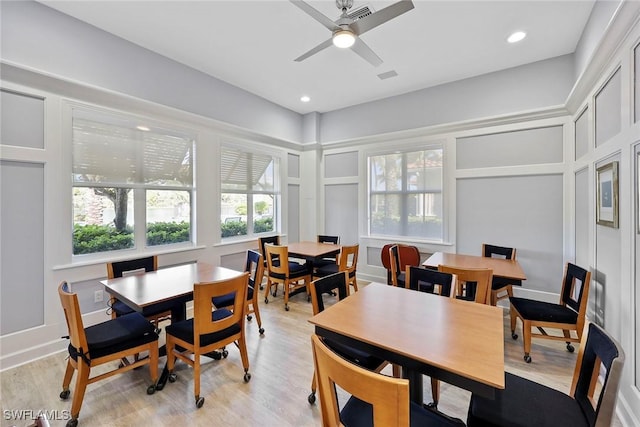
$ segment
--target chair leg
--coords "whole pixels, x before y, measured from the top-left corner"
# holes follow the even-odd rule
[[[194,371],[194,394],[196,406],[197,408],[201,408],[204,403],[205,398],[200,396],[200,376],[201,372],[200,357],[199,350],[194,353],[194,361],[193,365]]]
[[[75,369],[72,364],[71,360],[69,357],[67,364],[63,380],[62,388],[63,390],[60,397],[65,400],[68,397],[70,388],[69,388]],[[62,395],[66,393],[66,398]]]
[[[393,364],[392,367],[392,374],[394,378],[402,378],[401,368],[399,365]]]
[[[355,293],[356,292],[358,291],[358,286],[356,277],[354,277],[352,283]]]
[[[311,392],[309,396],[308,397],[308,401],[310,404],[314,404],[316,400],[316,391],[317,387],[315,371],[314,372],[311,385]]]
[[[249,372],[249,362],[247,349],[245,340],[243,334],[240,339],[236,342],[239,349],[244,370],[245,374],[244,375],[244,381],[247,382],[251,379],[251,375]]]
[[[262,335],[264,334],[264,328],[262,328],[262,324],[260,315],[259,306],[257,302],[257,301],[254,303],[250,303],[253,310],[253,315],[254,313],[259,329],[259,334]]]
[[[432,377],[431,380],[432,397],[433,401],[431,406],[437,409],[437,406],[439,402],[440,390],[440,381]]]
[[[78,371],[76,380],[76,384],[72,401],[71,412],[71,418],[77,420],[79,416],[79,414],[87,386],[89,381],[90,368],[79,356],[77,365]]]
[[[530,352],[531,348],[531,341],[532,337],[531,332],[531,325],[529,321],[523,320],[523,335],[524,355],[524,359],[527,364],[531,362]]]
[[[288,300],[289,302],[289,290],[290,284],[288,280],[287,279],[284,283],[284,298],[285,310],[288,311],[289,311]]]

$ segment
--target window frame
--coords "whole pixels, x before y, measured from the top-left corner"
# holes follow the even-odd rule
[[[82,254],[75,254],[73,246],[75,240],[71,236],[69,252],[73,263],[118,258],[124,255],[131,256],[144,255],[150,253],[171,252],[196,248],[196,176],[198,132],[194,129],[189,129],[176,123],[147,116],[140,116],[126,111],[97,107],[75,102],[69,102],[65,109],[67,129],[63,132],[69,142],[68,149],[68,170],[71,176],[69,180],[70,198],[70,223],[72,236],[75,223],[73,203],[74,199],[73,192],[74,188],[130,188],[133,199],[133,247]],[[129,123],[143,123],[147,126],[180,135],[190,141],[190,155],[191,185],[166,185],[155,183],[126,182],[77,182],[73,179],[75,162],[74,155],[74,120],[76,110],[82,114],[99,115],[119,119]],[[189,240],[180,242],[154,245],[148,245],[147,240],[148,225],[147,220],[147,190],[176,191],[183,191],[189,193]]]
[[[447,176],[446,142],[442,140],[431,141],[415,140],[410,142],[406,141],[402,142],[394,141],[394,149],[370,150],[364,153],[364,159],[366,170],[366,217],[365,230],[368,238],[387,240],[391,238],[401,241],[423,242],[433,244],[447,244],[447,201],[446,184]],[[401,200],[408,200],[407,196],[414,195],[428,195],[435,194],[441,197],[442,212],[439,218],[441,222],[440,239],[430,238],[432,237],[411,235],[407,231],[403,234],[385,234],[372,232],[372,218],[371,211],[373,195],[398,195]],[[424,152],[430,150],[442,150],[442,162],[440,178],[441,186],[440,191],[422,190],[407,190],[407,168],[406,155],[410,153]],[[401,190],[371,190],[371,162],[373,157],[387,156],[390,155],[403,155]],[[408,205],[403,203],[399,210],[404,211],[400,224],[406,231],[408,224]]]
[[[230,243],[236,243],[240,241],[253,240],[264,235],[280,233],[281,228],[282,212],[281,200],[282,192],[283,154],[278,151],[266,149],[251,141],[241,141],[226,139],[220,143],[218,161],[218,177],[219,181],[217,189],[219,193],[218,217],[219,225],[217,230],[216,239],[223,244]],[[222,177],[223,169],[222,164],[223,152],[225,149],[247,154],[253,154],[270,157],[273,163],[273,190],[255,190],[251,188],[250,182],[246,182],[248,189],[225,189]],[[247,227],[247,233],[241,235],[222,237],[222,198],[223,194],[234,194],[245,195],[247,199],[246,207],[247,209],[246,219]],[[256,233],[254,230],[254,195],[268,195],[273,196],[273,230]]]

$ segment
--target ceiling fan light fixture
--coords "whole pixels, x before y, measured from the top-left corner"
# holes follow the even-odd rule
[[[343,29],[343,30],[334,31],[332,41],[333,39],[333,43],[336,47],[343,48],[348,48],[352,46],[355,42],[355,35],[352,31]]]

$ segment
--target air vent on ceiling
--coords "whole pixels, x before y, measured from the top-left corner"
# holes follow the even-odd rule
[[[392,71],[385,72],[377,75],[381,80],[383,80],[397,76],[399,74],[394,70],[390,70]]]
[[[370,15],[375,12],[370,6],[366,5],[364,6],[359,8],[347,14],[348,17],[354,20],[358,20]]]

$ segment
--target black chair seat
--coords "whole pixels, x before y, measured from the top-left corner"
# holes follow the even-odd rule
[[[360,366],[370,370],[375,370],[385,361],[368,353],[340,343],[325,338],[324,342],[337,353],[348,360]]]
[[[289,279],[294,279],[299,277],[303,277],[309,275],[309,268],[307,264],[301,264],[293,262],[289,262]],[[270,272],[269,274],[271,278],[272,277],[283,280],[286,279],[285,275],[283,274]]]
[[[373,409],[371,405],[357,398],[352,396],[347,402],[340,413],[340,417],[343,424],[347,427],[373,427]],[[413,402],[410,402],[410,426],[414,427],[423,426],[435,427],[460,425],[464,427],[464,423],[460,420],[451,419],[435,412],[428,410]]]
[[[149,317],[163,313],[167,311],[172,311],[177,305],[175,301],[167,301],[165,302],[151,305],[143,308],[142,314],[146,317]],[[134,310],[120,300],[116,300],[112,305],[112,309],[118,317],[126,315],[135,312]]]
[[[228,307],[233,305],[235,297],[235,292],[234,292],[221,296],[212,298],[212,303],[217,307]],[[248,301],[252,300],[253,296],[254,289],[252,286],[248,286],[247,291],[247,299]]]
[[[323,277],[331,275],[339,272],[339,265],[334,262],[331,264],[329,264],[316,269],[314,276],[319,277]],[[356,275],[355,274],[355,270],[354,272],[349,272],[349,278],[351,278]]]
[[[166,327],[166,333],[176,337],[193,345],[194,338],[193,323],[193,318],[191,318],[186,320],[174,323]],[[205,334],[200,337],[200,346],[203,347],[216,342],[224,340],[226,338],[234,335],[240,333],[240,327],[237,323],[223,330],[208,334]],[[217,321],[232,315],[232,312],[227,309],[223,308],[212,311],[212,320]]]
[[[82,352],[89,358],[97,358],[148,343],[158,339],[154,326],[139,313],[131,313],[127,315],[85,328],[85,334],[87,339],[88,349],[82,349]],[[69,345],[68,350],[71,357],[76,360],[81,351]]]
[[[577,322],[578,313],[567,307],[555,303],[551,303],[523,298],[513,297],[509,299],[512,305],[525,319],[535,321],[562,323],[573,324]]]
[[[492,290],[498,290],[510,285],[515,286],[522,286],[522,281],[520,280],[516,280],[503,277],[499,277],[493,276],[492,283]]]
[[[397,277],[398,286],[401,287],[405,287],[406,279],[406,272],[403,271],[398,274]]]
[[[577,427],[590,425],[576,400],[561,392],[506,372],[505,377],[505,390],[497,390],[495,400],[473,395],[470,402],[467,424],[470,427],[509,426],[516,427],[539,426],[539,427],[559,425]]]

